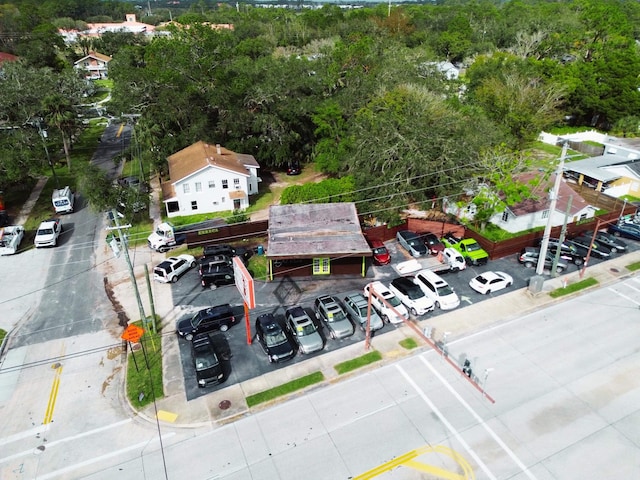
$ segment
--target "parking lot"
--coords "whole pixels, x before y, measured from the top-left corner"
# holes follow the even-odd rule
[[[197,271],[193,269],[189,271],[175,284],[166,285],[166,289],[171,289],[175,305],[182,307],[185,317],[201,308],[226,303],[232,305],[238,323],[223,333],[231,349],[232,358],[225,368],[228,377],[223,384],[198,388],[188,341],[179,339],[181,361],[187,398],[191,400],[221,388],[257,377],[269,372],[365,340],[365,333],[357,326],[353,335],[343,339],[330,339],[327,330],[316,317],[312,307],[316,297],[327,294],[343,299],[349,293],[362,291],[365,285],[375,280],[388,284],[397,274],[393,265],[411,258],[395,241],[385,243],[392,257],[392,264],[384,266],[372,266],[367,273],[367,277],[331,278],[284,278],[269,282],[256,282],[256,308],[250,311],[251,337],[255,340],[255,320],[261,313],[273,313],[284,327],[284,310],[291,305],[301,305],[316,325],[326,345],[322,351],[307,355],[298,354],[291,360],[278,364],[269,362],[260,344],[254,341],[248,346],[242,299],[234,285],[208,289],[201,288]],[[485,299],[528,286],[530,278],[535,275],[535,269],[522,266],[515,255],[491,261],[485,266],[468,268],[460,272],[443,274],[443,277],[457,293],[461,300],[460,309]],[[481,296],[469,287],[469,281],[478,274],[489,270],[506,272],[513,277],[513,285],[507,289]],[[437,309],[415,320],[425,320],[446,313]],[[382,335],[398,327],[391,324],[387,324],[374,335]],[[632,240],[626,240],[629,252],[640,249],[638,243]],[[566,273],[574,272],[579,268],[570,263]],[[594,265],[604,260],[591,258],[588,265]]]

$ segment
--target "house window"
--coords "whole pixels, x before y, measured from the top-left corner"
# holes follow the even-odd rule
[[[190,185],[186,183],[184,184],[183,185],[183,193],[188,194],[186,193],[190,193]]]
[[[501,217],[503,222],[508,222],[509,219],[509,215],[507,210],[506,210],[502,213],[502,217]]]
[[[192,201],[191,204],[191,208],[192,210],[196,210],[198,209],[197,202],[198,201]]]
[[[330,258],[313,258],[313,275],[326,275],[330,274]]]
[[[587,217],[587,213],[584,213],[580,215],[580,220],[585,220]]]
[[[178,212],[179,210],[179,203],[174,201],[170,202],[167,202],[167,211],[170,213]]]
[[[208,185],[209,189],[214,189],[215,187],[215,181],[212,180],[208,182]]]
[[[240,184],[240,179],[238,178],[234,178],[234,186],[239,186]]]
[[[549,212],[548,208],[547,210],[542,211],[542,218],[548,218],[550,213]]]
[[[222,188],[224,189],[228,189],[228,180],[224,179],[223,181],[222,179]]]
[[[195,182],[195,191],[197,192],[201,192],[202,190],[202,186],[201,182]]]
[[[225,201],[225,197],[222,197],[221,199],[221,203],[224,203]]]

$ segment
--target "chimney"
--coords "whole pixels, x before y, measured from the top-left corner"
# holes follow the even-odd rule
[[[220,144],[216,144],[216,148],[218,156],[219,155],[221,155],[221,148]]]

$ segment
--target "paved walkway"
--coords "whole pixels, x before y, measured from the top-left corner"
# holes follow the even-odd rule
[[[19,225],[23,225],[28,219],[30,214],[42,191],[48,180],[48,177],[40,177],[37,182],[29,197],[22,207],[19,214],[12,222],[12,224]]]

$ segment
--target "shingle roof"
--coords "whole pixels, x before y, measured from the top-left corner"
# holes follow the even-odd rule
[[[260,167],[253,156],[244,154],[238,154],[223,147],[219,147],[208,144],[202,141],[199,141],[168,157],[170,181],[174,183],[183,179],[209,166],[226,170],[236,173],[243,176],[249,176],[246,166]]]
[[[546,210],[550,208],[550,202],[548,192],[553,189],[555,181],[556,175],[555,173],[545,180],[540,183],[535,189],[536,198],[530,198],[516,204],[508,206],[509,210],[516,216],[529,214]],[[559,194],[556,203],[555,210],[564,213],[567,211],[569,197],[572,197],[570,215],[574,215],[590,205],[562,179],[560,183]],[[523,183],[527,183],[537,178],[541,175],[539,172],[529,172],[516,175],[513,178]]]
[[[268,245],[267,256],[271,258],[275,257],[286,258],[307,258],[317,256],[327,257],[344,256],[371,256],[371,250],[363,236],[354,203],[333,203],[329,204],[312,204],[274,205],[270,207],[269,212]]]

